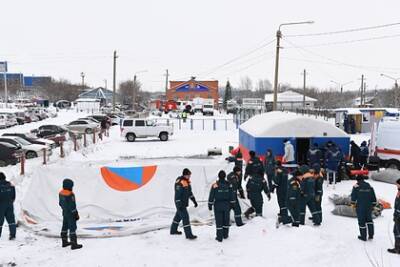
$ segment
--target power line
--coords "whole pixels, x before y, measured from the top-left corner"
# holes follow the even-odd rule
[[[359,39],[343,41],[333,42],[323,43],[319,44],[302,46],[303,48],[306,47],[319,47],[336,45],[347,44],[359,42],[362,42],[376,40],[387,39],[391,38],[400,37],[400,34],[396,34],[394,35],[390,35],[380,36],[368,38]]]
[[[222,76],[225,76],[235,74],[242,71],[246,70],[254,66],[266,61],[267,60],[264,58],[261,59],[251,64],[244,67],[227,73]],[[267,59],[271,59],[275,56],[273,55],[267,58]]]
[[[286,39],[283,39],[290,44],[295,48],[299,49],[305,52],[324,59],[338,64],[341,65],[350,67],[358,69],[366,70],[376,72],[381,72],[376,69],[384,69],[382,68],[373,67],[358,65],[351,64],[343,62],[342,62],[338,60],[327,57],[314,52],[299,46],[298,46]]]
[[[201,76],[207,76],[219,69],[220,69],[242,58],[246,57],[262,49],[275,42],[275,39],[272,40],[258,47],[232,59],[227,61],[226,62],[211,69],[201,73],[197,75]]]
[[[373,26],[356,28],[342,30],[336,31],[326,32],[314,33],[308,34],[288,35],[284,35],[287,37],[304,37],[319,36],[330,35],[347,33],[363,31],[377,29],[390,27],[400,25],[400,22],[395,22],[397,23],[386,24]]]

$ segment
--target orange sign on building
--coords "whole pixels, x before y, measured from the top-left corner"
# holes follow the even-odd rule
[[[214,103],[217,107],[219,98],[218,87],[218,81],[196,81],[194,77],[188,81],[170,81],[170,88],[168,89],[166,94],[167,100],[175,100],[175,101],[179,100],[188,101],[192,100],[197,97],[204,98],[210,98],[214,99]]]

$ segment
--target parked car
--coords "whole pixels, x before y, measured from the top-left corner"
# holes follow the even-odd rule
[[[21,149],[16,146],[6,142],[0,142],[0,167],[4,167],[8,165],[14,165],[18,163],[23,152],[22,149]]]
[[[7,127],[7,117],[4,115],[0,114],[0,129],[8,128]]]
[[[17,121],[19,125],[23,125],[25,122],[25,113],[23,112],[17,112],[13,113],[15,114]]]
[[[67,129],[74,132],[90,134],[94,132],[94,131],[98,132],[100,131],[100,127],[99,124],[88,120],[77,120],[71,122],[67,125],[66,126]]]
[[[43,125],[38,128],[38,129],[31,131],[36,134],[37,137],[42,138],[48,139],[53,141],[58,145],[66,140],[66,134],[68,133],[68,129],[62,126],[54,125]]]
[[[101,122],[91,117],[87,117],[85,118],[80,118],[77,120],[87,120],[92,122],[97,123],[100,125]]]
[[[5,133],[1,135],[4,136],[16,136],[21,138],[33,144],[46,145],[52,149],[56,147],[56,143],[54,141],[42,138],[38,138],[33,135],[33,134],[15,133]]]
[[[43,145],[33,144],[19,137],[6,137],[2,136],[1,138],[0,136],[0,142],[4,142],[12,144],[23,149],[26,158],[29,159],[41,156],[43,156],[44,150],[46,150],[47,154],[47,155],[51,155],[52,151],[47,145]]]
[[[130,118],[128,119],[124,119],[122,123],[121,130],[121,135],[126,138],[127,141],[132,142],[136,140],[136,138],[158,137],[162,141],[167,141],[170,135],[173,135],[173,125],[165,125],[157,124],[156,120],[146,119],[138,119]]]
[[[12,127],[18,125],[18,123],[15,115],[11,113],[2,113],[2,115],[4,115],[6,119],[6,125],[7,129],[8,127]]]
[[[93,115],[87,116],[95,119],[101,123],[102,120],[105,119],[107,120],[110,125],[111,125],[112,122],[110,117],[106,116],[107,115],[103,115],[99,114],[101,115]]]
[[[108,114],[107,116],[109,117],[111,121],[111,125],[120,125],[122,118],[120,116],[113,114]]]

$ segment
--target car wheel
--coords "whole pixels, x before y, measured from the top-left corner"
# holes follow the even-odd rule
[[[128,142],[134,142],[136,138],[135,134],[131,133],[130,133],[126,135],[126,138]]]
[[[395,169],[400,170],[400,162],[395,160],[391,160],[387,162],[386,167],[386,168],[391,169]]]
[[[26,158],[29,159],[38,157],[38,154],[34,151],[29,151],[27,152],[26,153]]]
[[[161,141],[167,141],[168,139],[168,133],[163,132],[162,134],[161,132],[159,137]]]
[[[85,131],[86,134],[92,134],[93,133],[93,129],[87,128]]]
[[[4,167],[8,165],[7,164],[5,161],[1,160],[0,161],[0,167]]]

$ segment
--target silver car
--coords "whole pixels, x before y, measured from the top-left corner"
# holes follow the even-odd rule
[[[66,124],[67,129],[74,132],[90,134],[94,132],[94,131],[99,132],[100,129],[99,124],[91,121],[85,120],[78,120],[70,122],[67,126]]]

